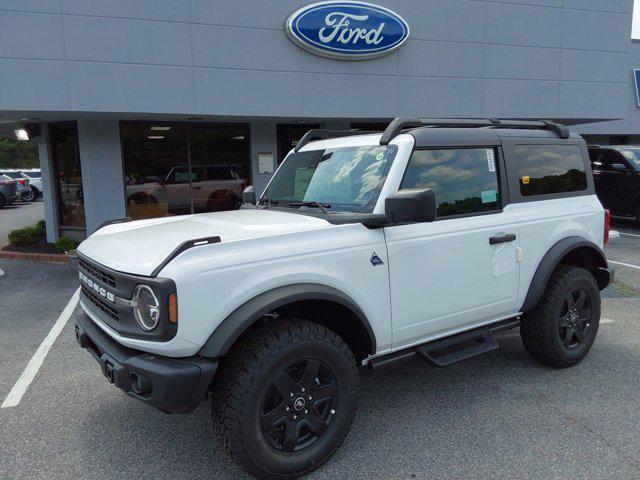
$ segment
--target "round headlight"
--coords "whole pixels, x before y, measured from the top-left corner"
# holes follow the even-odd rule
[[[146,331],[151,331],[158,325],[160,318],[160,305],[152,289],[146,285],[137,285],[133,294],[133,307],[135,319],[141,328]]]

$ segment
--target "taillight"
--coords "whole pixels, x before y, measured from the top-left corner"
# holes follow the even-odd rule
[[[17,182],[23,185],[27,184],[26,183],[26,180],[24,179],[18,179]]]
[[[604,218],[604,244],[607,244],[609,241],[610,225],[611,217],[609,209],[605,209],[604,212],[605,213]]]

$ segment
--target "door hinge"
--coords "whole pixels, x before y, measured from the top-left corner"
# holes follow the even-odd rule
[[[522,248],[520,247],[516,247],[516,260],[517,262],[521,262],[522,260]]]

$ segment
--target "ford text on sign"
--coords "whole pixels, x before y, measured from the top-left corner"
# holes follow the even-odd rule
[[[353,1],[325,1],[306,6],[296,11],[287,19],[285,27],[288,37],[297,45],[311,53],[332,58],[353,60],[368,59],[385,55],[399,48],[409,36],[409,26],[403,18],[389,9],[368,3]]]

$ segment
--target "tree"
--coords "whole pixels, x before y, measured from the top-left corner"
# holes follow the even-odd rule
[[[18,141],[0,137],[0,168],[39,168],[38,148],[36,142],[30,141]]]

